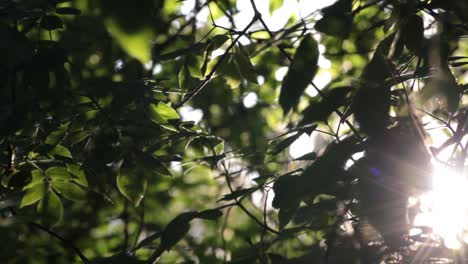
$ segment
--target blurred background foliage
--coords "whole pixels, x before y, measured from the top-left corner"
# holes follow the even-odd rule
[[[0,263],[250,263],[391,263],[422,262],[416,251],[403,250],[407,199],[414,188],[426,188],[428,154],[416,130],[430,122],[439,124],[452,141],[432,151],[438,152],[461,139],[465,133],[468,36],[468,6],[465,1],[333,0],[310,13],[294,12],[287,16],[283,24],[270,29],[273,15],[297,1],[167,0],[114,1],[68,0],[0,0],[0,174],[0,231],[3,243],[0,249]],[[457,144],[448,164],[463,166],[467,148]],[[454,253],[441,248],[423,257],[440,259]],[[386,191],[388,186],[407,186],[398,193]],[[383,174],[386,186],[376,184],[374,178]],[[380,213],[366,209],[382,207]]]

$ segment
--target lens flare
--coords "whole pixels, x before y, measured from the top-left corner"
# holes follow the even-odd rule
[[[452,170],[445,165],[438,163],[434,163],[433,184],[431,191],[420,196],[421,209],[421,213],[415,217],[414,226],[427,226],[432,228],[434,234],[442,238],[446,247],[453,249],[457,249],[461,247],[464,242],[468,237],[466,232],[468,229],[468,183],[466,179],[463,175]]]

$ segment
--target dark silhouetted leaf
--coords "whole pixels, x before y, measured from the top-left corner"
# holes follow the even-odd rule
[[[303,177],[299,176],[284,175],[280,177],[276,181],[273,186],[273,191],[274,189],[275,196],[272,202],[272,206],[277,209],[281,209],[285,208],[286,209],[295,208],[302,198],[304,186],[303,181]]]
[[[306,161],[311,160],[315,160],[317,158],[317,154],[314,152],[310,152],[312,153],[308,153],[295,159],[295,160]]]
[[[0,58],[1,56],[0,64],[5,66],[16,65],[21,63],[29,59],[33,56],[34,48],[32,42],[27,39],[24,35],[17,31],[9,28],[1,24],[0,27],[0,39],[3,39],[0,43]]]
[[[213,49],[217,49],[221,47],[229,38],[228,36],[224,35],[217,35],[213,37],[208,40],[213,44]]]
[[[240,51],[233,54],[233,58],[234,62],[236,65],[241,76],[246,80],[250,82],[257,83],[257,77],[256,72],[247,54],[241,49]]]
[[[423,20],[420,16],[416,15],[411,15],[413,16],[408,17],[406,22],[402,29],[404,33],[406,47],[412,52],[417,55],[422,55],[424,48],[423,49],[424,33],[424,24]]]
[[[267,150],[264,161],[267,163],[268,162],[272,161],[277,155],[288,147],[302,135],[302,133],[297,133],[293,135],[288,137],[281,140],[277,139],[272,141],[269,143],[269,147]]]
[[[352,27],[353,18],[352,13],[352,0],[339,0],[332,5],[327,7],[322,10],[323,17],[317,21],[314,27],[318,31],[324,33],[328,35],[333,36],[344,39],[348,37],[351,31]]]
[[[280,93],[279,102],[285,115],[298,103],[299,99],[308,85],[313,80],[318,68],[317,62],[318,63],[319,52],[317,43],[310,34],[306,34],[303,38],[295,53],[286,75],[283,80]]]
[[[5,188],[17,189],[22,189],[24,190],[33,186],[37,183],[36,181],[33,183],[34,178],[32,178],[29,172],[24,170],[19,170],[15,172],[8,175],[3,175],[1,180],[2,184]],[[32,180],[29,182],[30,178]]]
[[[162,236],[162,231],[160,231],[148,236],[144,239],[139,242],[135,248],[135,250],[152,245],[153,241],[157,239]]]
[[[190,221],[198,214],[195,212],[187,212],[179,215],[170,222],[165,228],[162,234],[161,239],[161,243],[159,247],[161,251],[168,251],[179,241],[186,235],[190,228]]]
[[[61,7],[63,8],[58,8],[56,9],[56,13],[63,15],[80,15],[81,13],[82,12],[78,9],[71,7]]]
[[[296,212],[298,207],[299,207],[299,203],[298,202],[296,206],[288,207],[286,207],[280,208],[278,213],[279,225],[279,229],[282,230],[291,220],[294,216]]]
[[[468,65],[468,61],[463,61],[465,62],[454,62],[449,65],[453,67],[458,67],[466,65]]]
[[[142,264],[146,263],[145,261],[141,261],[139,260],[134,256],[127,255],[126,253],[120,253],[118,254],[110,257],[102,258],[98,258],[91,261],[90,264]]]
[[[227,84],[233,89],[239,87],[243,79],[243,78],[235,61],[235,57],[233,54],[229,54],[220,62],[218,67],[217,72],[221,73]],[[217,57],[211,61],[207,66],[208,70],[216,65],[217,61],[219,61],[221,57]]]
[[[240,197],[247,195],[255,191],[257,189],[255,188],[248,188],[246,189],[241,189],[237,190],[232,193],[225,195],[218,201],[226,201],[233,200]]]
[[[326,98],[315,99],[314,101],[311,101],[308,107],[304,109],[302,113],[303,117],[299,124],[300,125],[308,124],[316,122],[326,122],[331,114],[340,107],[347,105],[349,100],[347,98],[351,91],[353,87],[345,86],[343,87],[338,87],[324,91]]]
[[[57,16],[53,15],[47,15],[43,17],[40,24],[41,28],[42,28],[46,30],[53,30],[58,29],[63,27],[63,23],[61,19]]]
[[[223,214],[221,210],[215,209],[208,209],[210,210],[205,210],[198,213],[196,217],[199,218],[209,220],[216,220],[222,216]]]

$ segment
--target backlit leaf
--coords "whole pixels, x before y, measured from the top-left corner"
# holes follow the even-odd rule
[[[147,185],[147,180],[144,174],[140,172],[132,173],[132,171],[126,170],[121,170],[121,173],[117,177],[117,186],[120,192],[129,200],[133,202],[134,206],[138,206],[143,198],[145,194]]]
[[[80,166],[73,164],[67,164],[66,166],[69,173],[76,177],[73,180],[83,186],[86,187],[88,186],[88,182],[86,176],[84,172],[80,167]]]
[[[64,210],[62,203],[59,197],[53,191],[49,191],[45,197],[39,203],[37,207],[37,211],[38,211],[42,218],[42,222],[47,225],[51,226],[55,225],[60,222],[63,216]]]
[[[65,167],[51,167],[46,170],[46,174],[49,175],[47,176],[53,180],[71,180],[72,178],[72,177]]]
[[[46,183],[42,182],[35,185],[31,188],[27,189],[22,199],[20,204],[20,208],[30,205],[34,204],[35,203],[44,197],[45,193],[46,195],[47,188]]]
[[[150,108],[150,112],[152,120],[157,123],[162,124],[166,124],[171,120],[175,120],[180,119],[180,117],[176,110],[175,110],[170,106],[169,105],[159,101],[157,105],[153,104],[151,104]]]
[[[86,200],[87,192],[80,186],[76,184],[72,181],[60,180],[52,180],[51,184],[54,189],[55,190],[66,198],[73,201],[81,201]]]
[[[49,151],[49,155],[56,156],[58,156],[72,159],[72,155],[70,151],[65,147],[61,145],[56,145],[53,149]]]
[[[23,190],[25,190],[33,187],[38,184],[43,182],[46,176],[42,171],[36,169],[31,171],[31,180],[27,185],[23,187]]]

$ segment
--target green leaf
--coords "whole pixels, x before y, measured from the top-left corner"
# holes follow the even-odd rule
[[[248,188],[244,189],[240,189],[233,192],[229,194],[224,195],[219,201],[227,201],[236,199],[243,196],[248,195],[258,189],[256,188]]]
[[[78,9],[71,7],[63,7],[61,8],[56,8],[56,13],[63,15],[80,15],[81,13],[82,12]]]
[[[58,129],[50,133],[47,137],[45,143],[49,145],[54,145],[59,144],[62,139],[63,141],[63,139],[68,128],[70,124],[71,123],[67,123],[62,125],[58,128]]]
[[[31,188],[27,189],[22,199],[20,204],[20,208],[30,205],[31,205],[42,199],[46,193],[47,189],[46,183],[42,182],[35,185]]]
[[[199,218],[209,220],[216,220],[220,218],[223,214],[221,210],[217,209],[208,209],[210,210],[205,210],[200,212],[197,214],[197,218]]]
[[[271,141],[267,150],[264,161],[266,163],[271,161],[280,153],[288,147],[302,135],[302,133],[297,133],[293,135],[288,137],[281,140],[276,139],[276,140]]]
[[[53,149],[48,152],[48,154],[54,156],[54,157],[57,156],[63,157],[71,159],[72,157],[72,155],[70,151],[65,147],[61,145],[58,145],[53,148]]]
[[[79,184],[85,187],[88,187],[88,182],[85,174],[81,167],[77,165],[68,163],[66,166],[69,173],[70,173],[77,178],[72,179]]]
[[[184,66],[186,67],[191,77],[200,78],[203,76],[202,69],[204,61],[202,57],[195,54],[193,54],[189,53],[186,57]]]
[[[66,198],[73,201],[81,201],[86,200],[87,194],[86,190],[85,190],[80,186],[76,184],[72,181],[60,180],[52,180],[51,182],[52,186],[57,192],[61,194]]]
[[[224,140],[221,139],[221,138],[214,136],[206,136],[204,137],[200,137],[195,140],[201,143],[201,144],[207,148],[210,152],[213,151],[215,155],[220,155],[223,153],[224,149]]]
[[[180,117],[176,110],[174,109],[170,106],[169,105],[159,101],[157,105],[151,103],[150,110],[151,119],[155,122],[159,124],[166,124],[171,120],[176,120],[180,119]]]
[[[42,218],[42,222],[48,226],[53,226],[60,222],[63,217],[64,209],[61,201],[59,197],[53,191],[49,191],[45,197],[38,203],[37,210],[40,214]]]
[[[72,146],[81,142],[92,135],[92,133],[88,131],[77,131],[75,132],[70,134],[67,138],[66,142],[70,144]]]
[[[135,173],[131,173],[131,171],[127,170],[122,170],[120,174],[117,177],[117,186],[120,192],[137,207],[143,198],[145,194],[147,185],[147,179],[144,173],[137,170]]]
[[[45,29],[46,30],[53,30],[58,29],[63,27],[63,23],[61,19],[57,16],[53,15],[47,15],[43,17],[40,23],[41,28]]]
[[[269,5],[269,10],[270,14],[271,14],[283,5],[284,0],[271,0]]]
[[[318,68],[317,62],[318,63],[319,52],[317,43],[310,34],[306,34],[303,38],[297,49],[286,75],[282,83],[279,100],[281,106],[285,115],[299,102],[299,99],[309,84],[313,80]]]
[[[121,25],[116,21],[112,19],[106,19],[105,22],[108,29],[112,35],[117,41],[123,50],[129,55],[139,60],[143,65],[149,62],[151,58],[151,52],[152,44],[151,40],[154,38],[154,33],[150,25],[141,26],[130,32],[121,27]]]
[[[68,172],[66,168],[62,167],[51,167],[46,170],[46,174],[53,180],[71,180],[72,178],[71,174]]]
[[[180,70],[178,74],[179,86],[180,89],[185,90],[190,90],[194,88],[195,88],[198,83],[198,80],[190,75],[190,73],[186,65],[183,65]]]
[[[33,187],[38,184],[43,182],[46,176],[42,171],[36,169],[31,171],[31,180],[27,185],[23,187],[23,190],[29,189]]]

